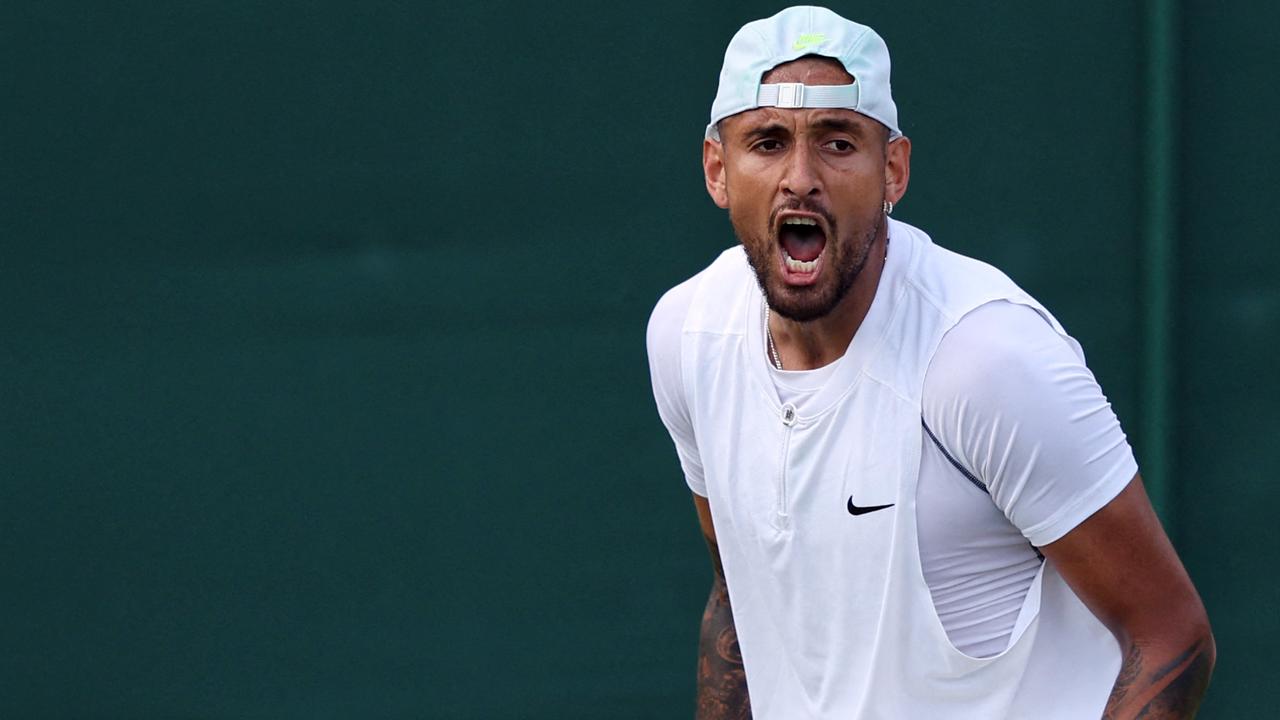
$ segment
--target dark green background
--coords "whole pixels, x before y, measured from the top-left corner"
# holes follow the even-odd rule
[[[695,633],[710,574],[674,454],[652,408],[642,338],[648,312],[659,295],[734,241],[724,217],[704,195],[697,157],[724,44],[741,23],[779,10],[777,3],[573,3],[243,2],[8,2],[0,14],[0,716],[30,718],[660,718],[691,716]],[[1144,205],[1153,181],[1147,168],[1149,8],[1135,1],[1056,4],[879,2],[835,7],[880,29],[894,53],[895,96],[914,149],[911,191],[894,215],[928,230],[939,243],[998,264],[1050,307],[1082,343],[1146,466],[1159,446],[1145,437]],[[1272,669],[1279,639],[1276,517],[1280,385],[1273,377],[1280,319],[1274,35],[1278,4],[1177,2],[1174,90],[1174,278],[1166,518],[1216,625],[1220,665],[1202,718],[1256,717],[1280,701]]]

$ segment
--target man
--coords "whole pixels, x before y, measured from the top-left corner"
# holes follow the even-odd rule
[[[822,8],[796,7],[743,27],[729,44],[702,152],[706,186],[742,241],[699,274],[668,292],[654,310],[647,335],[655,399],[675,443],[714,562],[714,582],[702,625],[698,685],[698,718],[888,718],[1185,718],[1193,715],[1208,682],[1216,651],[1203,605],[1151,509],[1126,439],[1075,343],[1047,310],[992,267],[941,249],[920,230],[887,217],[907,190],[911,144],[900,132],[890,91],[888,50],[875,32]]]

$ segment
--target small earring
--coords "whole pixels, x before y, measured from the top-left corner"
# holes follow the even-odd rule
[[[891,215],[895,204],[891,201],[885,200],[883,204],[883,211],[885,215]]]

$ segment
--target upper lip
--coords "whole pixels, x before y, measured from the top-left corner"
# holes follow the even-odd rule
[[[781,228],[789,218],[805,218],[815,221],[825,237],[829,237],[828,227],[825,218],[821,215],[816,213],[792,210],[786,210],[778,213],[775,220],[776,224],[774,230],[775,237],[779,234]]]

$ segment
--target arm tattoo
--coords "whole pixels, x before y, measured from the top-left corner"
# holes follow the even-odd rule
[[[1130,644],[1126,653],[1116,681],[1107,704],[1107,710],[1103,720],[1114,720],[1113,707],[1121,705],[1141,671],[1142,667],[1142,656],[1140,648],[1135,644]]]
[[[1136,644],[1129,644],[1119,675],[1107,704],[1103,720],[1184,720],[1194,717],[1208,684],[1212,669],[1211,640],[1201,637],[1168,662],[1150,671],[1145,668],[1143,654]]]
[[[702,620],[699,653],[697,688],[697,720],[750,720],[751,713],[745,673],[726,585],[717,547],[714,541],[707,538],[715,565],[716,575]]]
[[[1209,682],[1212,667],[1208,654],[1199,649],[1195,654],[1175,665],[1166,668],[1160,679],[1173,672],[1172,677],[1160,692],[1146,704],[1138,715],[1139,720],[1162,720],[1166,718],[1190,718],[1194,716]]]

